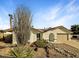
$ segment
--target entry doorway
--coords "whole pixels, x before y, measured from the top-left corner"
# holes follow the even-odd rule
[[[40,40],[40,33],[37,33],[37,40]]]

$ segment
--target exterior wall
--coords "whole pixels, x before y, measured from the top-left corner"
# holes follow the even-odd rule
[[[40,32],[32,29],[30,33],[31,33],[30,36],[30,40],[27,41],[30,43],[32,43],[36,41],[37,39],[37,38],[36,34],[39,33],[40,33]],[[17,44],[16,36],[14,32],[13,33],[13,44]]]
[[[32,29],[31,32],[30,38],[29,42],[32,43],[36,41],[37,41],[37,33],[40,33],[41,36],[39,37],[42,38],[42,34],[38,31]]]
[[[12,44],[17,44],[16,35],[13,31],[13,39]]]
[[[30,39],[29,42],[31,43],[36,41],[37,40],[35,32],[31,31]]]
[[[70,41],[73,35],[71,33],[69,36],[69,39]]]
[[[0,38],[2,41],[3,35],[3,33],[0,32]]]
[[[58,42],[56,43],[63,41],[67,39],[67,35],[62,36],[64,35],[57,36],[59,35],[56,34],[61,33],[68,33],[62,30],[57,28],[58,29],[52,30],[50,30],[46,32],[42,33],[41,33],[38,31],[34,29],[31,30],[30,40],[28,40],[29,43],[33,43],[33,42],[37,41],[37,33],[40,33],[41,34],[40,39],[44,39],[48,41],[49,41],[49,36],[52,32],[54,35],[55,41],[53,42]],[[13,33],[13,44],[17,43],[16,40],[16,36],[14,32]],[[69,34],[68,38],[69,36],[69,39],[73,36]],[[65,39],[64,40],[64,38],[65,38]]]
[[[54,30],[50,30],[44,33],[43,34],[43,38],[48,41],[49,41],[49,37],[50,33],[53,33],[54,34],[55,42],[58,40],[57,35],[57,33],[66,33],[66,32],[60,29],[56,29]]]

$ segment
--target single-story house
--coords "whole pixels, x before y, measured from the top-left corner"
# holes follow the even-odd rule
[[[29,42],[31,43],[37,40],[44,39],[49,42],[54,42],[55,44],[55,42],[59,43],[59,42],[67,40],[71,40],[72,34],[71,36],[71,31],[68,29],[62,26],[57,26],[57,27],[45,29],[36,29],[32,28],[31,35]]]
[[[66,40],[71,40],[72,34],[71,36],[71,31],[68,29],[62,26],[57,26],[57,27],[45,29],[39,29],[31,28],[31,30],[30,34],[31,32],[30,39],[28,42],[32,43],[36,41],[41,39],[45,39],[46,41],[56,43],[60,43]],[[12,34],[13,38],[12,39],[13,44],[17,44],[16,40],[16,36],[14,32],[13,33],[12,29],[8,29],[10,30],[6,30],[5,33],[5,34],[9,34],[7,33]]]

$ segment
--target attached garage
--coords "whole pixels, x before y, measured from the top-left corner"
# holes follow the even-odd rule
[[[51,28],[46,30],[46,31],[43,32],[43,39],[44,39],[50,42],[59,43],[64,42],[71,39],[71,34],[70,36],[71,31],[62,26],[58,26],[58,27]]]
[[[63,40],[61,41],[69,40],[69,34],[65,33],[57,33],[57,40]]]

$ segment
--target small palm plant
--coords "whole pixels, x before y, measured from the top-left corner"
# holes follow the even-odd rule
[[[12,49],[10,53],[10,55],[18,58],[29,58],[33,57],[34,53],[34,50],[30,47],[17,47],[13,49]]]

